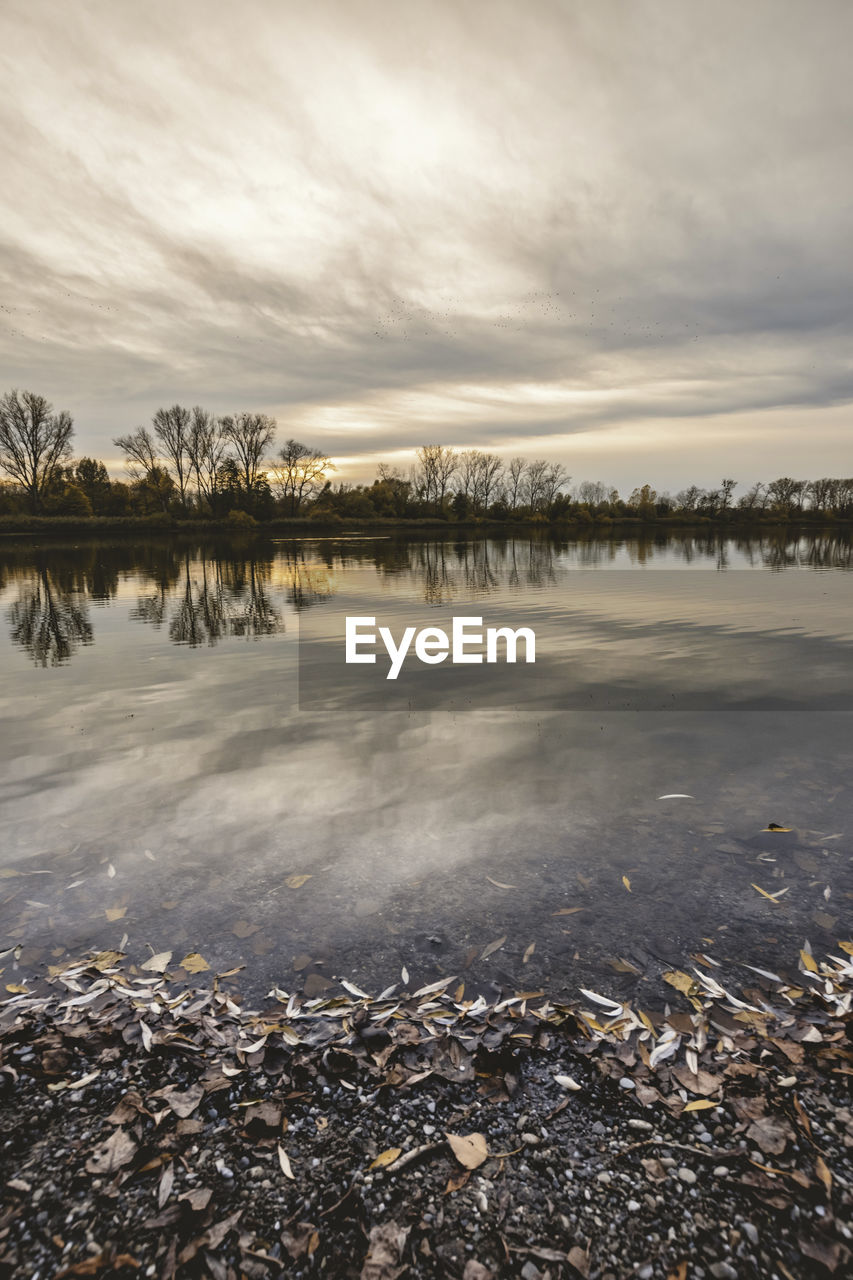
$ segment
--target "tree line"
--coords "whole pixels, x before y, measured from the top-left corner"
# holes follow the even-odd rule
[[[0,482],[0,515],[136,516],[222,520],[235,524],[306,515],[333,523],[345,519],[420,519],[519,521],[538,523],[573,522],[582,526],[628,519],[730,520],[804,517],[853,518],[853,478],[796,479],[788,477],[753,484],[737,498],[738,481],[726,477],[712,490],[692,485],[673,495],[643,484],[624,497],[600,480],[575,483],[561,464],[518,456],[506,460],[492,452],[430,444],[421,446],[407,474],[382,462],[372,484],[333,483],[334,462],[320,450],[291,438],[276,449],[277,422],[266,414],[248,411],[219,416],[199,406],[158,408],[150,424],[113,440],[125,459],[127,480],[112,479],[103,461],[88,457],[72,460],[74,423],[68,410],[55,411],[45,398],[33,392],[12,390],[0,397],[0,469],[9,479]]]

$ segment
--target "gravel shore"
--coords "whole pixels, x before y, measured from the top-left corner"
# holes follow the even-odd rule
[[[192,991],[161,973],[129,972],[108,952],[54,976],[47,993],[18,992],[0,1008],[4,1207],[0,1219],[0,1265],[4,1275],[38,1278],[70,1276],[335,1276],[385,1280],[395,1277],[561,1277],[728,1280],[759,1276],[790,1280],[844,1274],[852,1254],[853,1122],[850,1107],[850,968],[845,959],[805,963],[795,979],[736,994],[697,978],[678,992],[671,1009],[649,1015],[597,996],[576,1009],[553,1006],[539,992],[490,1003],[451,991],[452,979],[415,993],[393,991],[373,1000],[347,985],[314,1001],[277,991],[261,1009],[246,1010],[229,978]]]

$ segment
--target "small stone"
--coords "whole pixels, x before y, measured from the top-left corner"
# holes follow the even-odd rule
[[[625,1090],[634,1090],[636,1086],[635,1082],[627,1076],[623,1076],[619,1081],[619,1087]]]
[[[715,1177],[722,1178],[729,1176],[729,1168],[724,1165],[718,1165],[713,1170],[713,1174]]]
[[[652,1123],[641,1119],[629,1119],[627,1122],[628,1126],[633,1129],[643,1131],[652,1131],[653,1127]]]
[[[633,1199],[632,1199],[627,1202],[627,1208],[628,1212],[634,1214],[640,1211],[641,1207],[640,1203]]]
[[[605,1185],[609,1185],[613,1179],[611,1175],[607,1170],[600,1172],[597,1176],[597,1181]]]
[[[654,1272],[652,1264],[646,1264],[636,1271],[637,1280],[652,1280]]]
[[[522,1142],[527,1145],[534,1146],[538,1146],[541,1140],[538,1136],[530,1132],[525,1132],[521,1134]]]
[[[759,1237],[758,1231],[754,1224],[750,1222],[744,1222],[742,1225],[743,1232],[753,1246],[757,1246]]]
[[[696,1174],[690,1169],[683,1166],[677,1170],[677,1175],[680,1180],[687,1185],[691,1186],[695,1184],[697,1180]]]
[[[738,1280],[738,1273],[730,1264],[724,1261],[719,1261],[710,1265],[711,1273],[715,1280]]]
[[[520,1272],[521,1280],[541,1280],[542,1273],[531,1260],[525,1263]]]

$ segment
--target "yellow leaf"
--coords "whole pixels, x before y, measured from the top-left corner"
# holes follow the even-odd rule
[[[800,958],[805,969],[813,973],[818,973],[818,967],[812,955],[808,952],[804,950],[800,950]]]
[[[378,1155],[370,1164],[368,1169],[382,1168],[390,1166],[394,1164],[402,1153],[402,1148],[389,1148]]]
[[[286,878],[285,883],[286,887],[293,889],[297,889],[303,886],[312,876],[308,874],[304,874],[300,875],[292,875]]]
[[[498,881],[487,875],[485,878],[496,887],[505,890],[512,890],[517,888],[517,886]]]
[[[666,982],[684,994],[688,996],[696,985],[694,979],[683,971],[676,970],[667,972],[662,975]]]
[[[577,906],[561,909],[552,913],[553,916],[563,916],[575,914],[585,909],[584,907]]]
[[[180,966],[190,973],[197,973],[209,970],[210,966],[208,964],[198,952],[189,954],[180,961]]]
[[[832,1183],[832,1175],[827,1165],[821,1156],[818,1155],[815,1164],[815,1171],[826,1189],[827,1195],[831,1195]]]
[[[697,1099],[688,1103],[684,1108],[684,1112],[691,1112],[715,1107],[720,1104],[709,1099]]]
[[[105,913],[107,920],[111,922],[124,918],[127,911],[127,906],[119,908],[105,908]]]
[[[144,971],[160,973],[164,973],[172,957],[172,951],[155,954],[147,961],[139,967]]]
[[[837,944],[844,952],[852,956],[853,956],[853,942],[845,941],[841,941]]]
[[[622,877],[622,882],[627,891],[631,893],[631,883],[629,878],[625,874]]]
[[[458,1161],[466,1168],[470,1170],[478,1167],[488,1158],[488,1148],[485,1136],[480,1133],[473,1133],[469,1135],[454,1135],[446,1132],[447,1140]]]
[[[751,881],[751,886],[764,897],[771,901],[776,902],[775,896],[771,893],[765,890]]]
[[[766,828],[761,829],[763,833],[772,832],[788,832],[792,831],[792,828],[787,827],[776,824],[769,824]]]
[[[28,994],[28,988],[24,985],[15,983],[6,984],[6,990],[11,993],[16,994]]]
[[[536,943],[532,942],[526,949],[523,955],[522,963],[526,965],[534,952]]]

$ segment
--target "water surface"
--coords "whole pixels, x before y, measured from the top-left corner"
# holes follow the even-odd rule
[[[4,546],[0,551],[0,726],[2,833],[0,927],[27,967],[91,946],[124,948],[138,961],[155,951],[201,952],[215,968],[244,963],[252,990],[343,974],[378,990],[406,967],[414,980],[459,972],[474,986],[549,987],[571,993],[581,981],[621,991],[655,983],[661,968],[701,952],[729,964],[790,965],[805,940],[818,952],[849,934],[851,879],[851,548],[847,540],[505,541],[341,537],[310,540],[162,540]],[[422,626],[463,613],[536,630],[536,666],[442,668],[411,664],[392,686],[382,669],[342,667],[341,620],[349,613]],[[770,821],[793,831],[761,833]]]

